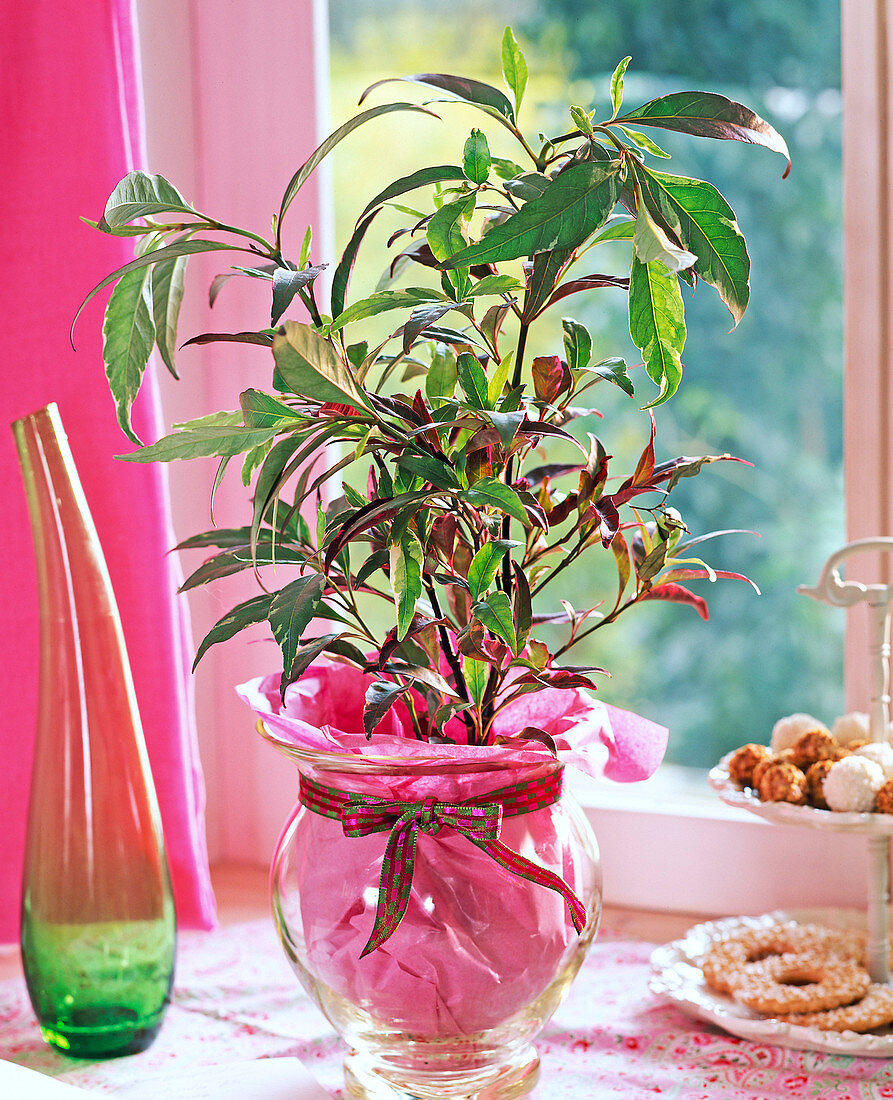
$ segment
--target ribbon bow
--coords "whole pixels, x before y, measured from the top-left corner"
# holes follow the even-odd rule
[[[565,901],[576,931],[581,932],[586,922],[585,908],[568,885],[557,875],[508,848],[498,839],[503,815],[513,816],[547,806],[557,801],[560,791],[560,773],[489,793],[464,803],[439,802],[432,798],[414,802],[394,801],[324,787],[305,776],[301,776],[301,800],[308,809],[340,820],[345,836],[358,837],[377,832],[389,832],[381,868],[377,908],[372,932],[360,958],[378,948],[396,931],[406,911],[413,881],[417,839],[420,831],[435,836],[446,826],[458,832],[511,873],[560,893]]]

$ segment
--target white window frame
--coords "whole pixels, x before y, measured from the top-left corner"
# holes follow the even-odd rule
[[[174,180],[196,200],[237,215],[246,180],[253,203],[244,216],[254,219],[257,196],[267,196],[271,210],[282,183],[327,130],[327,6],[325,0],[264,0],[263,33],[247,33],[244,6],[237,0],[137,0],[142,44],[149,166]],[[770,825],[707,796],[681,797],[651,783],[637,788],[587,788],[582,794],[601,844],[608,900],[615,904],[694,913],[758,912],[777,907],[864,904],[868,864],[862,839]],[[888,359],[893,339],[893,204],[890,121],[893,116],[893,0],[842,0],[844,109],[845,351],[844,443],[848,538],[893,534],[893,442],[890,431],[893,397]],[[296,792],[296,776],[252,731],[252,718],[235,698],[229,685],[268,670],[275,653],[235,641],[208,651],[196,678],[199,734],[208,792],[209,849],[215,860],[266,862]],[[201,349],[201,368],[190,363],[187,381],[163,387],[168,419],[200,414],[255,381],[239,357],[213,346]],[[866,709],[868,622],[857,610],[847,623],[845,672],[848,709]],[[207,469],[172,471],[175,523],[183,536],[200,526],[210,478]],[[197,638],[240,594],[230,585],[223,596],[201,590],[190,601]],[[324,225],[323,251],[331,236],[331,217],[324,197],[309,189],[293,221]],[[186,299],[183,331],[203,331],[210,323],[202,302]],[[865,560],[865,580],[887,579],[888,561]],[[246,301],[246,326],[254,322]],[[271,149],[270,134],[282,135]]]

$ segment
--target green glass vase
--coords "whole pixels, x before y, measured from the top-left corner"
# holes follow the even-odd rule
[[[30,998],[45,1040],[60,1051],[84,1059],[136,1053],[154,1041],[169,1001],[175,954],[175,914],[158,810],[118,612],[102,552],[55,404],[13,423],[34,536],[40,615],[39,701],[26,840],[21,927],[22,958]]]

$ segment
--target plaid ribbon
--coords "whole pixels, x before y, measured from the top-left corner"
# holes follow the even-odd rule
[[[560,893],[567,906],[576,931],[580,934],[586,922],[585,908],[571,889],[560,877],[508,848],[498,840],[503,817],[521,815],[554,804],[560,797],[562,780],[560,770],[541,778],[501,788],[461,803],[440,802],[432,798],[411,802],[384,799],[326,787],[303,775],[300,780],[300,799],[305,807],[315,813],[341,821],[345,836],[355,837],[389,831],[380,875],[378,901],[372,933],[360,958],[382,945],[398,927],[407,909],[413,878],[417,838],[420,831],[436,836],[444,826],[458,832],[510,873]]]

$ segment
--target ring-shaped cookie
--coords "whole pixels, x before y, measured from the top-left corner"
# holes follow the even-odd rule
[[[762,928],[744,928],[733,932],[712,946],[705,955],[701,963],[702,973],[707,984],[718,992],[728,994],[747,972],[749,966],[768,957],[804,952],[820,952],[833,957],[863,960],[865,947],[865,935],[859,932],[830,929],[819,925],[785,922]]]
[[[732,990],[736,1000],[748,1007],[767,1015],[775,1016],[818,1012],[851,1004],[865,996],[871,984],[867,971],[854,960],[837,958],[814,952],[774,956],[749,965]]]
[[[872,984],[863,998],[853,1004],[818,1012],[778,1016],[785,1023],[799,1026],[814,1027],[827,1031],[841,1032],[845,1031],[862,1032],[893,1023],[893,988],[884,984]]]

